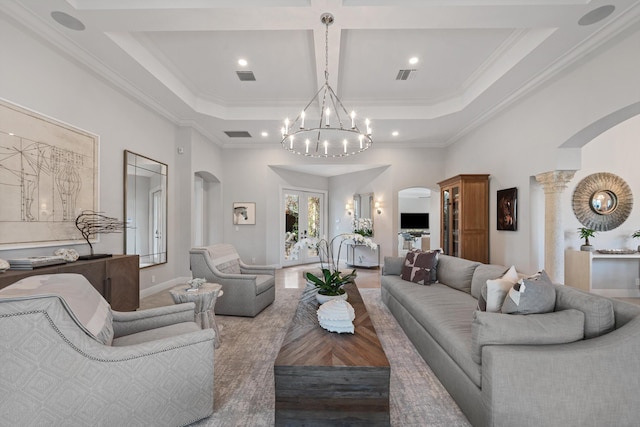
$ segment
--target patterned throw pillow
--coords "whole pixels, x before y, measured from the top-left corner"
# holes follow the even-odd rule
[[[555,288],[544,269],[537,275],[524,279],[519,280],[510,290],[501,308],[502,313],[509,314],[532,314],[553,312],[555,307],[556,293]]]
[[[487,280],[481,291],[481,296],[478,301],[478,311],[495,312],[500,312],[503,303],[509,291],[519,279],[519,276],[514,266],[511,266],[501,277],[493,280]]]
[[[438,258],[439,250],[423,252],[421,251],[415,250],[407,253],[403,266],[401,275],[402,279],[423,285],[429,285],[436,282],[436,269]]]

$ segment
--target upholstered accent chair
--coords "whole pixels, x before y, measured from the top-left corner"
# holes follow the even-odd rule
[[[190,261],[191,271],[194,278],[203,278],[210,282],[222,285],[223,295],[216,301],[215,314],[254,317],[275,300],[275,268],[271,266],[250,265],[243,263],[233,245],[227,244],[217,244],[212,246],[192,248],[190,252]]]
[[[194,304],[189,303],[133,312],[113,312],[109,305],[83,276],[76,274],[56,274],[29,277],[0,290],[0,401],[1,425],[25,425],[182,426],[209,416],[213,413],[214,383],[214,332],[210,329],[201,329],[194,321]]]

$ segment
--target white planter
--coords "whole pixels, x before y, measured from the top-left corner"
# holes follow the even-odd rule
[[[323,295],[317,292],[316,294],[316,298],[319,303],[322,304],[328,301],[335,299],[341,299],[346,301],[348,296],[349,295],[345,292],[344,294],[336,296],[331,296]]]

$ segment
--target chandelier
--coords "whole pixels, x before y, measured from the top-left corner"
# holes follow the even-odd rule
[[[325,26],[325,83],[296,118],[291,122],[286,118],[282,130],[282,139],[281,143],[284,149],[294,153],[311,157],[341,157],[356,154],[369,148],[372,143],[371,130],[369,118],[364,120],[363,131],[358,124],[355,111],[348,112],[328,82],[328,29],[335,19],[331,13],[324,13],[321,17],[321,21]],[[310,107],[320,104],[320,109],[317,113],[314,106],[310,112]],[[316,118],[311,117],[311,112],[316,112]]]

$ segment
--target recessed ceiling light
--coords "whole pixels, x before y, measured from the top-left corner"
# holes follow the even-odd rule
[[[412,57],[409,59],[409,63],[413,65],[418,63],[419,61],[418,57]]]
[[[239,65],[243,67],[246,66],[247,66],[248,63],[247,60],[243,59],[239,59],[238,62]]]
[[[269,135],[268,132],[264,131],[261,133],[261,136],[266,137]]]
[[[397,131],[393,131],[392,133],[392,137],[393,135],[394,137],[399,135],[399,132]]]
[[[77,31],[82,31],[86,29],[85,25],[81,21],[74,17],[66,13],[59,11],[51,11],[51,16],[56,22],[65,27]]]

